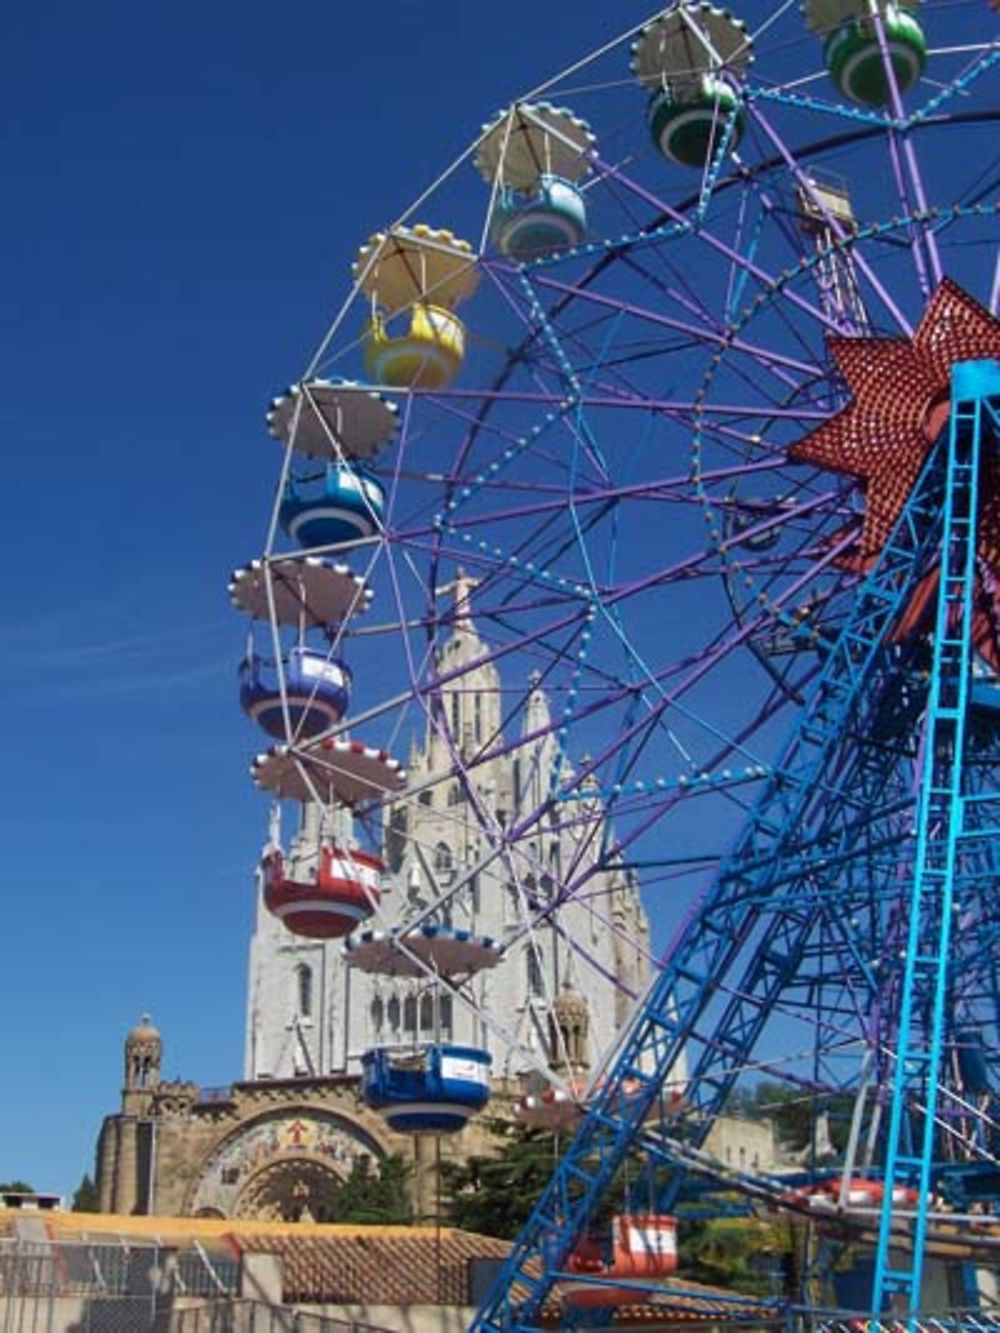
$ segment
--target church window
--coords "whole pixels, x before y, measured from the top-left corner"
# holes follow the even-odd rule
[[[474,735],[477,742],[482,742],[483,720],[482,696],[478,691],[474,696]]]
[[[532,942],[527,947],[525,955],[526,963],[526,979],[528,995],[534,998],[543,997],[545,992],[544,979],[543,959],[541,950],[538,945]]]
[[[434,860],[434,870],[440,876],[450,876],[453,869],[453,858],[451,850],[446,843],[440,842],[436,845]]]
[[[433,794],[432,790],[428,788],[420,792],[418,799],[420,804],[423,806],[431,806],[433,801]]]
[[[398,998],[394,996],[388,1001],[387,1012],[388,1027],[393,1034],[398,1034],[400,1029],[400,1002]]]
[[[398,806],[391,811],[385,842],[386,848],[386,858],[390,867],[395,873],[399,872],[401,866],[406,843],[408,826],[408,813],[406,807]]]
[[[408,1034],[415,1034],[417,1030],[417,1001],[414,996],[410,996],[405,999],[403,1007],[403,1017],[404,1031]]]
[[[450,1037],[452,1032],[452,997],[449,995],[442,995],[439,1000],[439,1006],[440,1024],[442,1035]]]
[[[450,696],[451,726],[452,737],[457,738],[460,736],[460,701],[458,691],[451,691]]]
[[[297,1013],[300,1018],[307,1019],[312,1017],[313,1007],[313,969],[303,962],[296,967],[296,995]]]
[[[385,1008],[384,1003],[381,997],[377,997],[372,1001],[371,1008],[371,1016],[372,1024],[376,1034],[381,1034],[385,1020]]]
[[[430,994],[426,994],[421,998],[420,1005],[420,1027],[422,1032],[433,1032],[434,1028],[434,1007],[433,998]]]
[[[459,804],[461,800],[461,789],[460,784],[456,782],[450,786],[448,796],[448,805],[453,807]]]

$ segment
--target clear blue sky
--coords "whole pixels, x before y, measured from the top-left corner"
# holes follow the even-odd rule
[[[101,1115],[117,1106],[123,1034],[146,1008],[165,1034],[165,1072],[217,1085],[240,1075],[245,962],[252,907],[252,870],[264,833],[266,806],[245,775],[255,741],[236,705],[235,674],[244,628],[226,604],[227,571],[259,551],[278,457],[262,426],[267,399],[297,375],[344,286],[356,245],[413,197],[506,99],[645,14],[645,8],[533,0],[529,30],[484,5],[459,9],[392,0],[377,7],[306,0],[279,6],[254,0],[85,6],[60,1],[48,6],[10,5],[0,31],[4,203],[0,215],[3,306],[0,417],[4,454],[5,611],[0,665],[6,769],[1,815],[5,865],[0,994],[0,1179],[22,1175],[38,1188],[71,1191],[90,1162]]]

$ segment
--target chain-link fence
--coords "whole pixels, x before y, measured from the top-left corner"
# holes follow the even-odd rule
[[[119,1296],[94,1296],[78,1299],[50,1296],[0,1297],[0,1330],[4,1333],[393,1333],[386,1329],[361,1322],[303,1313],[248,1300],[219,1299],[196,1306],[176,1306],[172,1299]]]
[[[240,1263],[236,1256],[207,1252],[200,1248],[181,1248],[157,1245],[66,1243],[0,1241],[0,1295],[100,1295],[144,1297],[151,1295],[234,1296],[239,1292]]]
[[[249,1300],[216,1303],[210,1306],[176,1311],[168,1333],[392,1333],[392,1331],[368,1323],[332,1317],[273,1306]]]

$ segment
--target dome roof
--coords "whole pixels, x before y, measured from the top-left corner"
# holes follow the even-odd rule
[[[127,1037],[127,1043],[161,1043],[161,1036],[159,1030],[154,1026],[148,1014],[143,1014],[138,1024],[131,1029]]]

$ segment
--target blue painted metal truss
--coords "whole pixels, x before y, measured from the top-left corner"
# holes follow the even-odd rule
[[[966,1195],[992,1170],[1000,1194],[1000,1168],[992,1135],[993,1057],[1000,1020],[1000,689],[986,676],[977,687],[970,635],[977,585],[976,534],[980,464],[1000,443],[1000,365],[968,362],[956,368],[950,432],[933,450],[892,535],[866,577],[789,741],[746,824],[659,973],[473,1327],[474,1331],[536,1329],[545,1302],[566,1272],[567,1260],[630,1162],[640,1161],[639,1198],[655,1197],[661,1210],[673,1208],[693,1170],[773,1204],[788,1186],[779,1179],[725,1170],[705,1153],[705,1141],[739,1079],[781,1063],[804,1094],[840,1089],[856,1106],[848,1153],[886,1184],[881,1218],[869,1219],[868,1233],[878,1233],[874,1311],[890,1298],[916,1311],[932,1206],[964,1172]],[[937,629],[898,633],[901,618],[936,577]],[[811,1032],[809,1051],[789,1050],[790,1031]],[[963,1023],[980,1026],[966,1043]],[[912,1257],[899,1263],[900,1244]]]

